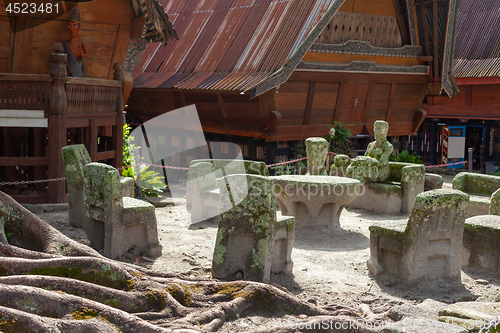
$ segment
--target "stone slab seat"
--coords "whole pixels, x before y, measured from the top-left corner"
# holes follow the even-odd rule
[[[186,208],[191,214],[191,223],[195,223],[210,219],[217,219],[218,213],[219,188],[216,180],[226,175],[237,174],[255,174],[264,176],[268,176],[269,172],[265,163],[256,161],[221,159],[197,159],[190,162],[188,174],[188,182],[186,188]]]
[[[479,215],[465,219],[463,242],[462,257],[462,268],[471,265],[487,268],[492,271],[500,272],[500,216],[496,215]]]
[[[424,191],[425,177],[425,165],[399,162],[389,162],[389,178],[387,182],[381,183],[369,182],[364,185],[364,193],[357,196],[351,203],[347,205],[349,207],[360,208],[381,213],[396,213],[401,212],[408,214],[411,212],[415,198],[418,194]],[[340,168],[332,167],[331,172],[332,176],[342,175]]]
[[[220,212],[217,235],[212,264],[212,277],[219,279],[241,279],[265,282],[270,282],[270,273],[278,273],[291,274],[293,267],[291,252],[293,248],[295,236],[295,219],[291,217],[283,217],[276,213],[276,204],[272,190],[272,180],[266,176],[238,174],[225,176],[218,182],[220,186]]]
[[[417,197],[408,221],[398,221],[379,223],[370,226],[370,258],[367,263],[370,272],[375,275],[385,273],[397,275],[405,284],[411,284],[421,279],[440,277],[460,281],[461,271],[461,263],[462,241],[465,217],[470,196],[460,191],[439,189],[420,193]]]
[[[463,191],[471,196],[470,201],[469,209],[466,217],[468,218],[473,216],[482,215],[487,215],[489,212],[489,208],[494,194],[500,187],[500,177],[496,176],[466,172],[462,172],[455,176],[452,182],[452,188],[454,189]],[[500,192],[495,195],[496,201],[500,196]]]
[[[87,150],[83,144],[78,144],[74,145],[69,145],[61,149],[65,170],[68,193],[69,223],[71,227],[82,227],[83,209],[83,169],[85,165],[92,162]],[[134,182],[133,178],[127,177],[120,177],[120,184],[123,197],[134,197]]]
[[[157,224],[154,206],[147,202],[129,197],[122,197],[120,186],[119,173],[114,167],[100,163],[89,163],[84,168],[84,194],[83,217],[83,228],[93,246],[98,250],[102,250],[105,256],[111,258],[118,258],[134,247],[138,254],[144,250],[149,254],[161,253],[162,248],[158,241]]]

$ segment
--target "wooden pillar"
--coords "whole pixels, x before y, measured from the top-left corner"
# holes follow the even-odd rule
[[[61,149],[66,145],[66,101],[65,84],[67,72],[66,67],[67,56],[61,43],[55,43],[53,49],[51,56],[52,61],[50,74],[53,80],[50,101],[48,123],[48,149],[49,158],[48,165],[48,175],[49,179],[60,178],[65,176],[64,166],[61,153]],[[61,203],[65,201],[65,197],[66,189],[64,181],[48,182],[48,203]]]
[[[275,152],[277,144],[276,142],[266,142],[265,147],[265,162],[267,165],[274,164],[275,162]],[[269,167],[269,171],[271,175],[274,175],[274,169],[270,168]]]
[[[436,121],[432,121],[431,124],[430,136],[429,140],[430,158],[430,164],[432,165],[436,165],[438,161],[437,158],[437,152],[436,154],[437,149],[438,141],[437,143],[438,138],[437,134],[438,130],[438,126]]]
[[[248,138],[248,159],[251,160],[256,160],[257,156],[257,149],[256,145],[255,138]]]
[[[121,63],[116,62],[113,67],[115,71],[114,75],[114,79],[120,81],[122,84],[122,88],[120,89],[120,93],[119,97],[117,101],[117,109],[116,124],[115,128],[113,132],[113,147],[116,151],[116,157],[114,163],[115,168],[122,168],[123,152],[123,127],[124,123],[123,114],[123,101],[122,96],[125,83],[125,79],[123,73],[123,67]]]
[[[422,130],[423,126],[421,126],[417,132],[415,143],[415,149],[416,155],[421,156],[422,154]]]
[[[12,131],[10,127],[4,127],[2,132],[2,136],[4,147],[4,156],[10,157],[14,157],[13,140]],[[16,167],[11,166],[13,167],[6,166],[5,169],[5,179],[10,182],[16,181],[17,179]]]
[[[408,150],[408,136],[400,136],[399,139],[401,143],[401,151]]]

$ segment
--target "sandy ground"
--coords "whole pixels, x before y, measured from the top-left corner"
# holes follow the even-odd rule
[[[407,303],[416,304],[429,298],[448,303],[474,300],[480,296],[500,293],[500,280],[497,274],[477,268],[463,268],[462,273],[462,283],[454,284],[443,281],[427,281],[410,288],[403,287],[395,277],[384,275],[377,278],[368,273],[366,262],[370,255],[369,244],[369,225],[376,221],[407,219],[406,215],[382,215],[363,210],[347,208],[343,212],[340,219],[341,229],[333,234],[309,229],[297,230],[295,244],[292,254],[294,263],[293,276],[272,275],[272,283],[280,285],[301,298],[333,310],[340,305],[359,309],[359,304],[367,303],[375,314],[384,312],[396,305]],[[190,216],[186,209],[185,200],[177,199],[176,205],[156,209],[159,237],[163,248],[162,255],[154,258],[141,256],[139,253],[129,252],[119,260],[130,262],[156,270],[172,272],[187,273],[193,276],[210,277],[211,263],[217,230],[217,223],[205,223],[190,225]],[[90,244],[82,230],[69,227],[67,212],[43,213],[38,215],[67,235],[85,244]],[[240,331],[259,325],[271,326],[290,319],[278,318],[246,317],[225,325],[223,331],[231,332]],[[452,176],[445,176],[445,188],[451,188]]]

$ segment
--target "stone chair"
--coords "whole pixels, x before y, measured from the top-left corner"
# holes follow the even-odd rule
[[[119,173],[114,167],[100,163],[89,163],[84,168],[84,183],[83,228],[93,246],[98,250],[102,250],[105,256],[111,258],[118,258],[134,247],[138,252],[145,251],[149,254],[161,253],[162,248],[158,241],[155,207],[151,204],[137,199],[122,196]]]
[[[210,219],[217,220],[218,212],[218,205],[219,187],[217,183],[217,179],[227,175],[236,174],[253,174],[265,176],[270,174],[265,162],[222,159],[199,159],[191,161],[188,173],[188,182],[186,188],[186,208],[191,214],[191,223],[196,223]]]
[[[240,174],[225,176],[219,180],[220,190],[220,214],[216,243],[213,256],[212,277],[219,279],[244,279],[265,282],[270,282],[270,273],[278,273],[291,274],[293,266],[291,255],[294,243],[295,233],[295,219],[291,217],[284,217],[276,213],[276,205],[273,193],[273,181],[269,178],[257,175],[244,175]],[[236,202],[242,201],[237,205],[232,204]]]
[[[369,182],[365,184],[365,191],[349,204],[348,207],[360,208],[381,213],[395,213],[402,212],[408,215],[412,210],[415,199],[418,194],[424,191],[425,177],[425,165],[417,164],[398,162],[389,162],[389,180],[383,183]],[[329,175],[336,176],[345,176],[342,169],[333,166]]]
[[[404,284],[411,284],[423,278],[435,278],[440,277],[460,281],[461,273],[461,261],[462,241],[465,217],[468,206],[469,196],[461,191],[440,189],[420,193],[417,197],[408,221],[398,221],[381,223],[370,226],[370,252],[371,256],[367,263],[370,272],[375,275],[386,273],[399,276]]]
[[[92,162],[87,150],[83,144],[77,144],[75,145],[69,145],[61,149],[65,170],[68,192],[69,222],[70,226],[81,228],[82,226],[83,210],[83,170],[84,166]],[[134,180],[129,177],[120,177],[120,184],[123,197],[134,197]]]
[[[490,204],[492,200],[492,196],[500,187],[500,177],[496,176],[466,172],[462,172],[455,176],[452,182],[452,189],[460,190],[471,195],[469,208],[466,218],[479,215],[488,215]],[[497,193],[496,197],[500,196],[500,193]]]
[[[188,176],[190,207],[191,219],[191,223],[195,223],[212,219],[217,219],[219,212],[219,189],[212,163],[206,162],[194,163],[189,167]]]
[[[492,195],[488,215],[478,215],[465,219],[462,254],[462,267],[466,267],[472,265],[481,267],[495,271],[500,272],[500,190],[496,190]]]

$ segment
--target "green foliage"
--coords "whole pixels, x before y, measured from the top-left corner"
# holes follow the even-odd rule
[[[495,166],[495,173],[492,175],[496,176],[500,176],[500,168],[499,166]]]
[[[158,172],[152,170],[148,170],[150,166],[144,165],[139,165],[140,171],[141,180],[142,194],[144,196],[154,197],[158,197],[158,193],[162,193],[162,188],[165,187],[163,181],[164,177],[161,177]],[[138,191],[137,182],[135,186],[136,192]]]
[[[350,144],[350,138],[352,135],[349,129],[342,123],[338,121],[334,121],[332,126],[329,127],[330,131],[330,135],[324,137],[330,144],[330,151],[334,152],[338,154],[343,154],[350,155],[351,151]]]
[[[134,137],[130,135],[131,127],[129,124],[123,124],[123,151],[122,172],[122,176],[133,177],[133,170],[131,176],[130,174],[129,167],[135,164],[134,150],[140,148],[135,146],[135,144],[132,144]]]
[[[140,148],[133,144],[134,137],[130,135],[131,128],[129,124],[124,124],[123,129],[123,153],[122,172],[122,176],[134,178],[136,181],[136,176],[134,171],[135,161],[134,151]],[[149,166],[144,165],[140,165],[141,186],[142,190],[142,196],[149,197],[158,197],[158,193],[162,193],[161,189],[165,187],[163,181],[164,177],[161,177],[159,173],[153,170],[149,170]],[[137,182],[135,182],[135,190],[138,194],[138,189]]]
[[[411,153],[411,154],[406,150],[403,151],[397,154],[392,154],[389,159],[390,161],[395,162],[402,162],[418,164],[423,164],[422,160],[421,160],[420,156],[416,155],[415,156],[415,152]]]
[[[6,239],[9,239],[11,237],[11,233],[6,233]]]

